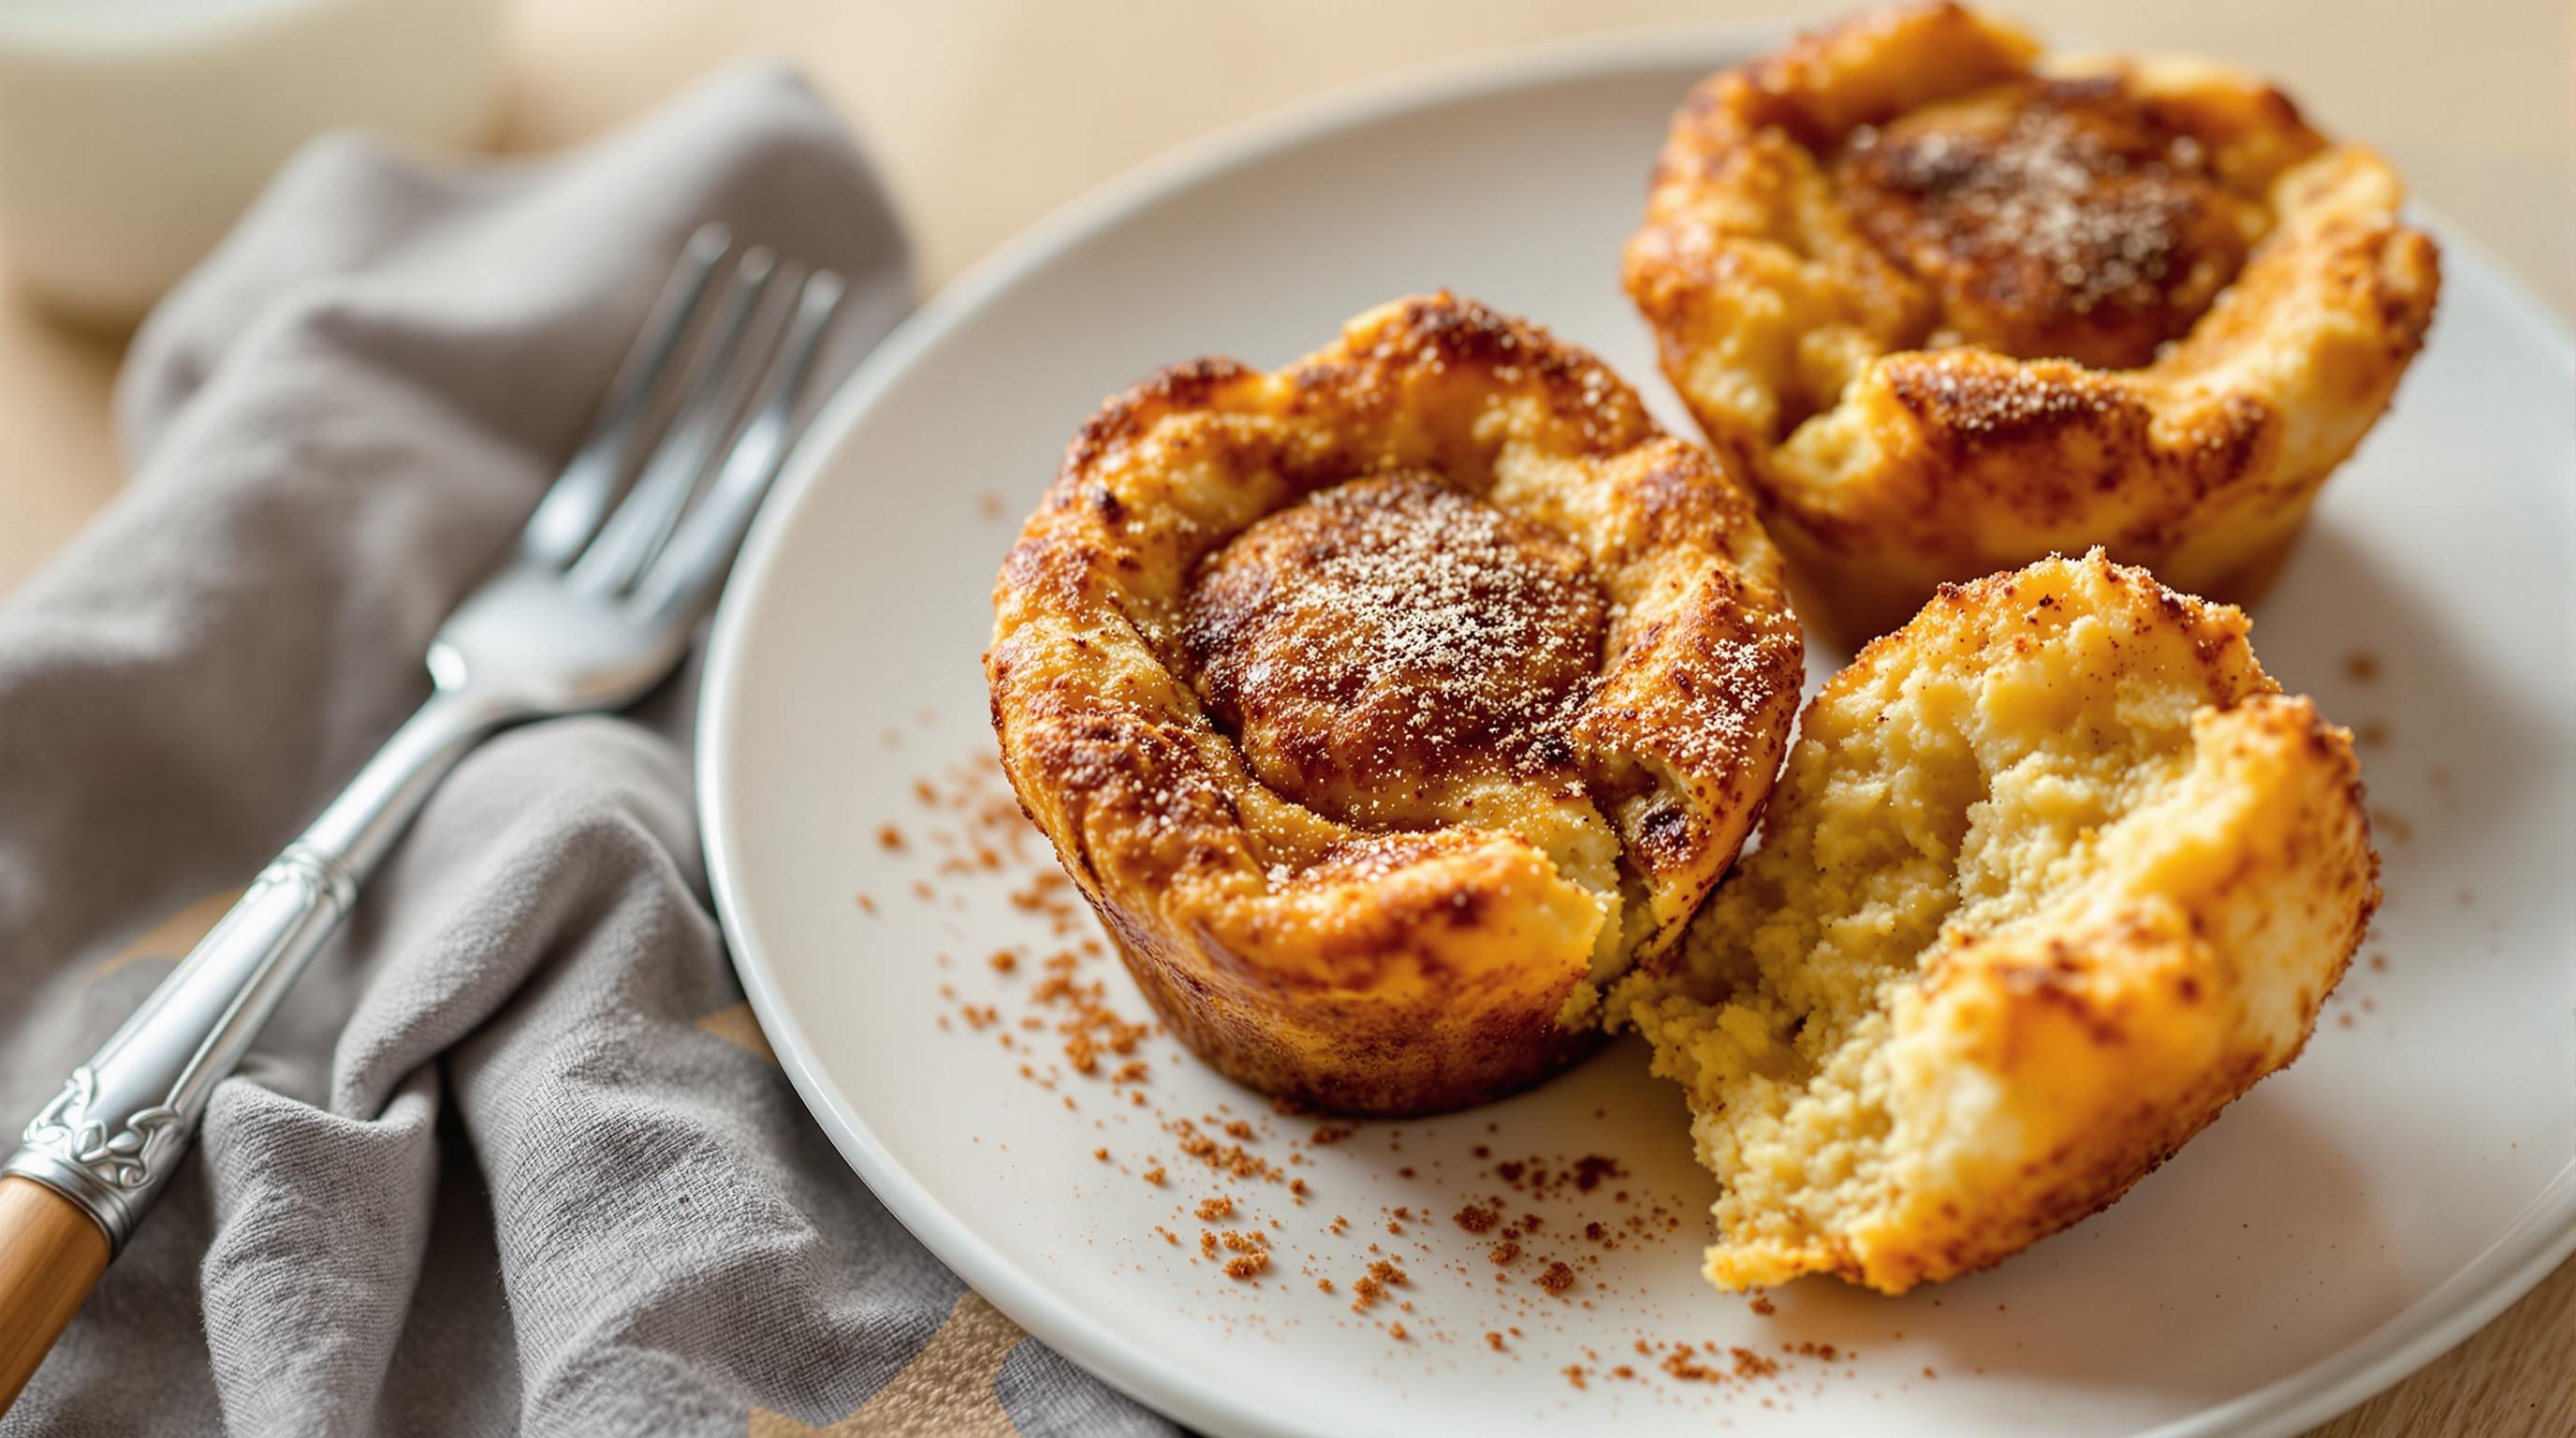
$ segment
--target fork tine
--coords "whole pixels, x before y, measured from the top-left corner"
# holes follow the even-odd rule
[[[757,404],[704,497],[638,585],[637,603],[645,613],[667,620],[702,609],[712,597],[761,502],[783,464],[798,428],[800,402],[823,338],[847,292],[845,282],[835,273],[817,270],[803,281],[787,328],[770,363]]]
[[[634,484],[569,572],[575,586],[593,593],[616,594],[625,590],[659,551],[716,458],[742,397],[741,374],[736,358],[776,264],[769,250],[756,247],[742,255],[708,336],[696,347],[674,416]]]
[[[695,230],[651,310],[636,342],[621,365],[589,435],[556,482],[546,492],[521,534],[520,553],[527,559],[557,568],[570,563],[597,530],[634,458],[649,403],[696,317],[717,267],[732,242],[727,228],[712,222]]]

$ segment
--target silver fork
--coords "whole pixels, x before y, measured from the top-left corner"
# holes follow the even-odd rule
[[[795,434],[805,382],[845,287],[831,272],[795,273],[758,247],[734,257],[727,232],[711,225],[692,237],[581,449],[539,503],[509,560],[448,617],[427,652],[434,692],[307,829],[262,871],[231,910],[27,1127],[0,1180],[0,1411],[8,1406],[112,1256],[127,1240],[178,1165],[216,1083],[232,1072],[281,1000],[430,792],[465,753],[500,727],[526,719],[625,707],[660,682],[686,650]]]

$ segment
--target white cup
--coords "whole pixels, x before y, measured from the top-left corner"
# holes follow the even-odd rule
[[[112,328],[130,324],[220,237],[290,152],[322,130],[348,125],[431,147],[468,147],[487,137],[500,84],[501,0],[0,0],[0,255],[27,290],[68,318]]]

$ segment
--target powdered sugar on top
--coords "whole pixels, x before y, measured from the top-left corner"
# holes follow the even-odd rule
[[[1566,542],[1430,478],[1395,475],[1343,485],[1258,525],[1217,557],[1195,587],[1182,639],[1209,699],[1274,783],[1293,776],[1292,790],[1337,781],[1383,786],[1460,771],[1557,767],[1571,759],[1562,737],[1598,669],[1607,608],[1580,555]]]

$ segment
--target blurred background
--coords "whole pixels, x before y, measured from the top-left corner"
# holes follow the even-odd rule
[[[554,145],[641,109],[723,55],[764,51],[793,57],[860,127],[890,171],[935,284],[1056,204],[1145,158],[1222,125],[1330,88],[1447,59],[1559,37],[1647,26],[1726,22],[1795,27],[1865,6],[1788,0],[939,0],[639,0],[609,8],[590,0],[525,0],[513,16],[513,88],[504,135],[510,145]],[[2058,46],[2174,50],[2219,57],[2275,78],[2325,130],[2381,148],[2407,176],[2416,197],[2499,249],[2566,314],[2576,302],[2576,7],[2561,0],[1995,0]]]
[[[746,55],[776,55],[798,66],[857,125],[890,178],[918,247],[922,285],[933,290],[1016,231],[1099,182],[1212,130],[1335,88],[1442,61],[1564,37],[1641,27],[1736,23],[1778,31],[1858,7],[1774,0],[606,0],[0,0],[0,274],[0,514],[0,587],[25,574],[103,503],[121,482],[109,430],[109,388],[133,314],[214,235],[296,140],[326,118],[366,121],[432,147],[535,152],[578,141],[651,107],[706,71]],[[2417,198],[2506,259],[2562,317],[2576,312],[2576,9],[2563,0],[2023,0],[2002,5],[2057,43],[2204,52],[2276,77],[2324,129],[2377,145],[2399,165]]]

